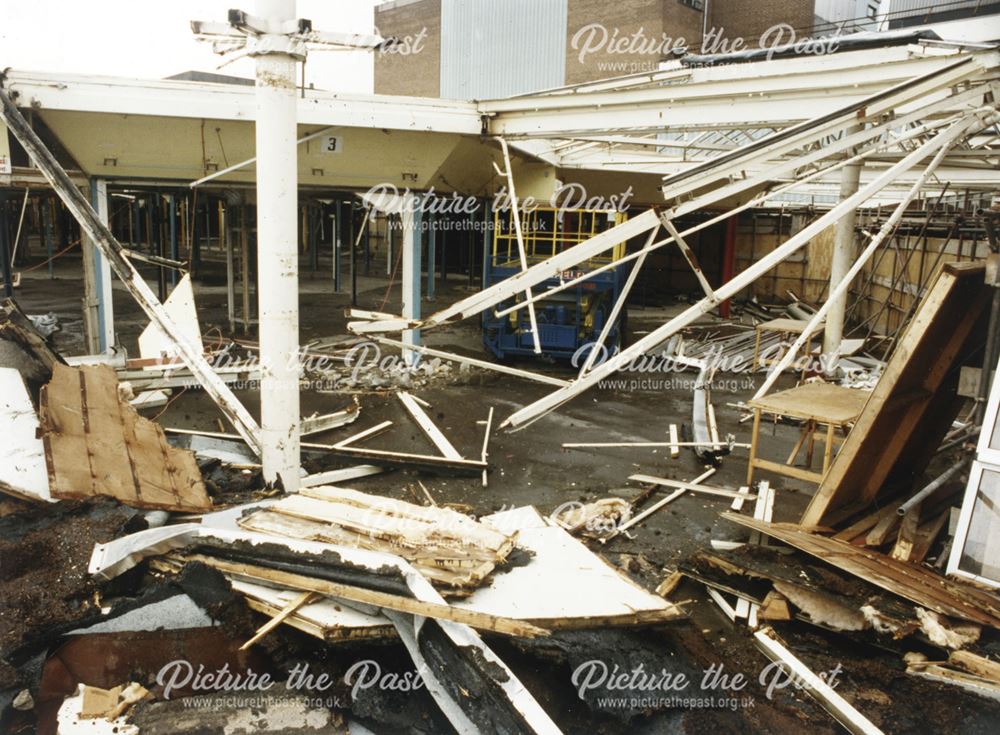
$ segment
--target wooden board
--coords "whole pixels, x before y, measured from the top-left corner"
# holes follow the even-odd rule
[[[752,408],[758,408],[765,412],[826,423],[832,423],[840,426],[854,421],[861,413],[870,394],[864,391],[821,382],[811,382],[789,389],[771,394],[749,401],[748,405]]]
[[[918,477],[922,473],[958,411],[957,385],[961,360],[968,356],[972,341],[983,338],[977,328],[987,303],[988,294],[982,264],[953,264],[945,266],[927,293],[887,364],[882,376],[801,519],[803,526],[832,525],[836,519],[864,509],[880,494],[887,494]]]
[[[881,553],[823,536],[806,532],[794,524],[757,521],[731,512],[724,512],[721,517],[766,534],[920,606],[942,614],[967,620],[1000,629],[1000,598],[973,586],[949,579],[933,572],[920,565],[901,562]]]
[[[52,379],[41,391],[40,412],[41,426],[52,496],[58,498],[83,498],[106,494],[135,507],[195,512],[208,510],[212,507],[193,453],[169,445],[160,426],[142,417],[119,397],[117,380],[114,370],[106,365],[71,367],[56,363]]]

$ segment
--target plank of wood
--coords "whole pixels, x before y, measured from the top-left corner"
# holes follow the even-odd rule
[[[610,534],[603,538],[602,542],[609,540],[640,522],[674,500],[687,491],[687,488],[679,488],[672,493],[618,527]],[[710,466],[706,471],[693,480],[694,485],[715,473],[716,469]]]
[[[947,508],[926,524],[923,524],[918,530],[910,559],[913,563],[919,563],[923,561],[929,551],[932,544],[947,523],[951,512],[950,508]]]
[[[1000,601],[994,595],[967,584],[939,575],[919,565],[900,562],[875,551],[800,530],[795,524],[763,522],[725,511],[720,517],[761,532],[814,556],[831,565],[912,602],[941,614],[963,619],[1000,629]]]
[[[771,521],[773,513],[773,508],[775,496],[775,491],[770,486],[768,481],[761,481],[758,485],[758,492],[754,509],[754,519],[767,522]],[[750,537],[750,543],[756,545],[766,545],[766,539],[761,533],[754,531]]]
[[[869,532],[865,538],[865,544],[869,546],[879,546],[886,542],[890,536],[900,525],[901,519],[898,514],[893,513],[883,516]]]
[[[304,591],[290,602],[268,621],[257,630],[254,635],[243,644],[239,650],[246,650],[259,641],[303,606],[314,601],[320,597],[317,593],[310,591]]]
[[[106,365],[71,367],[56,363],[52,379],[43,389],[41,399],[41,431],[46,453],[52,497],[83,498],[98,495],[109,495],[134,507],[196,512],[207,511],[212,506],[193,452],[169,445],[160,426],[142,417],[119,395],[117,378],[113,369]]]
[[[657,595],[668,599],[670,595],[682,581],[684,575],[678,571],[674,571],[663,580],[657,587],[655,591]]]
[[[749,486],[743,486],[738,489],[738,496],[734,498],[730,508],[734,511],[738,511],[742,510],[744,504],[750,495],[750,490]]]
[[[629,480],[646,484],[651,484],[682,489],[712,495],[731,498],[754,499],[756,495],[745,495],[737,491],[702,485],[695,482],[686,482],[642,474],[630,475]]]
[[[896,514],[896,506],[886,506],[861,518],[857,521],[834,535],[833,538],[843,541],[851,541],[872,528],[884,517],[892,514]]]
[[[382,473],[384,471],[380,466],[366,464],[317,473],[301,478],[299,487],[311,487],[323,485],[329,485]]]
[[[488,445],[492,429],[494,413],[494,407],[491,406],[489,410],[485,428],[481,454],[481,461],[486,465],[488,454]],[[483,488],[488,486],[488,470],[484,467],[481,479]]]
[[[752,408],[758,408],[765,412],[824,423],[832,423],[838,425],[845,425],[855,420],[860,414],[870,394],[865,391],[822,382],[810,382],[796,387],[774,393],[750,401],[746,404]]]
[[[918,527],[920,512],[919,505],[910,509],[902,518],[896,542],[890,554],[891,557],[900,561],[910,561]]]
[[[823,473],[815,472],[773,461],[759,458],[752,459],[753,466],[762,469],[778,474],[813,483],[820,483],[824,477]]]
[[[776,621],[789,621],[793,618],[787,599],[772,589],[765,597],[758,613],[759,618],[763,620]]]
[[[676,424],[669,424],[670,455],[673,459],[679,457],[680,453],[680,449],[678,445],[679,437],[678,428]]]
[[[955,685],[974,693],[1000,701],[1000,686],[991,680],[961,671],[938,665],[913,665],[907,667],[907,673],[940,682]]]
[[[867,719],[828,684],[813,672],[780,641],[772,629],[766,628],[754,632],[754,637],[757,644],[769,659],[779,663],[793,674],[811,696],[817,700],[831,715],[847,729],[856,735],[883,735],[882,731]]]
[[[200,554],[177,555],[185,561],[199,561],[222,571],[252,579],[266,581],[297,590],[317,592],[324,595],[365,604],[375,607],[464,624],[476,629],[523,637],[548,636],[549,631],[536,625],[469,610],[456,608],[447,604],[433,603],[393,594],[345,584],[323,580],[261,566],[228,561]]]
[[[957,650],[949,653],[949,663],[965,670],[972,674],[988,679],[1000,685],[1000,663],[968,651]]]
[[[444,435],[422,408],[408,392],[398,392],[397,396],[404,407],[422,430],[437,448],[440,453],[446,458],[459,461],[464,458]]]

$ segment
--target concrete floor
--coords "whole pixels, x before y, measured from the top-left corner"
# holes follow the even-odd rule
[[[611,495],[630,498],[641,490],[627,476],[638,473],[688,480],[705,471],[691,449],[672,460],[663,448],[563,449],[563,442],[664,441],[670,424],[690,425],[694,371],[663,374],[621,374],[518,432],[495,431],[491,437],[489,486],[483,489],[478,478],[423,478],[424,483],[439,501],[467,503],[476,514],[530,504],[547,513],[566,501],[590,501]],[[462,382],[434,385],[416,392],[433,406],[432,417],[464,456],[478,456],[482,443],[482,424],[491,406],[495,409],[495,423],[550,391],[550,386],[497,374],[475,371]],[[634,529],[634,539],[619,535],[605,552],[641,553],[658,566],[668,566],[694,549],[707,548],[716,516],[730,504],[724,498],[687,494]],[[15,297],[29,314],[55,312],[63,328],[54,336],[55,347],[67,355],[85,353],[80,306],[84,291],[79,257],[64,257],[58,261],[53,281],[43,269],[25,274]],[[315,274],[303,269],[300,287],[300,342],[346,335],[344,310],[350,306],[350,293],[334,293],[327,269]],[[332,442],[386,419],[394,421],[393,430],[370,441],[370,447],[419,452],[434,450],[391,393],[373,393],[361,396],[362,416],[353,426],[310,438]],[[750,398],[761,375],[719,375],[712,393],[721,435],[734,434],[737,442],[749,442],[750,422],[740,423],[741,412],[731,404]],[[221,415],[206,395],[191,390],[170,405],[158,421],[168,427],[214,430]],[[423,334],[425,344],[486,359],[476,318]],[[400,308],[398,283],[389,289],[383,263],[374,263],[371,277],[358,276],[358,308],[398,312]],[[194,284],[202,330],[208,339],[228,332],[225,286]],[[136,339],[149,320],[117,282],[114,292],[116,330],[130,357],[138,354]],[[769,477],[778,491],[775,520],[795,520],[807,503],[810,485],[786,478]],[[761,430],[761,454],[776,459],[785,457],[798,436],[796,427],[778,423]],[[736,448],[706,483],[735,489],[745,483],[747,450]],[[409,472],[396,473],[355,481],[355,487],[413,500],[406,487],[414,480]],[[426,314],[470,293],[467,278],[459,273],[438,284],[436,301],[422,303]],[[684,306],[629,311],[630,330],[634,337],[659,325]],[[302,414],[336,410],[348,404],[350,396],[302,391]],[[576,371],[564,363],[525,360],[514,366],[571,378]],[[254,415],[259,415],[259,396],[253,391],[236,393]]]
[[[519,432],[496,431],[490,438],[489,485],[485,489],[478,478],[457,478],[398,471],[349,483],[359,490],[419,502],[411,488],[419,478],[439,502],[463,503],[476,515],[531,504],[546,514],[567,501],[589,501],[610,496],[632,498],[643,489],[626,479],[635,472],[689,480],[704,470],[690,449],[673,460],[665,449],[563,449],[563,441],[664,441],[670,423],[690,424],[694,372],[616,377],[664,380],[656,385],[607,384],[592,390]],[[646,662],[649,667],[671,666],[680,659],[702,667],[723,661],[728,669],[754,672],[766,663],[745,632],[735,629],[707,599],[702,586],[686,580],[673,595],[689,612],[689,620],[649,630],[584,632],[557,637],[574,643],[585,656]],[[948,707],[926,721],[923,705],[941,694],[933,687],[899,674],[899,656],[867,649],[852,651],[851,639],[840,636],[832,646],[811,629],[795,633],[799,651],[815,669],[843,661],[849,673],[846,695],[884,703],[887,691],[898,707],[864,707],[887,732],[925,732],[927,721],[968,732],[986,732],[996,712],[983,706]],[[728,499],[688,493],[598,550],[613,564],[642,557],[648,564],[630,564],[629,572],[651,590],[678,561],[733,530],[722,527],[717,515],[731,505]],[[415,392],[432,405],[431,416],[462,454],[478,457],[484,429],[479,423],[494,406],[497,422],[548,392],[551,387],[497,374],[476,371],[455,382],[434,383]],[[628,732],[789,732],[804,727],[817,734],[837,731],[834,722],[804,695],[788,689],[773,702],[758,696],[755,707],[738,711],[662,710],[630,722]],[[584,707],[570,688],[557,686],[569,673],[519,650],[515,641],[493,638],[489,641],[510,666],[568,733],[615,733],[625,731],[622,721]],[[55,312],[63,325],[53,342],[67,356],[84,352],[80,307],[83,291],[79,257],[64,257],[57,262],[55,281],[42,269],[26,273],[15,297],[28,314]],[[420,452],[433,449],[390,392],[362,394],[360,419],[350,426],[313,438],[332,442],[388,418],[396,423],[390,432],[373,439],[370,446]],[[301,284],[301,342],[346,335],[344,311],[351,299],[348,293],[333,293],[328,269],[315,276],[304,271]],[[748,442],[750,427],[733,403],[750,398],[762,376],[719,376],[713,396],[720,432]],[[166,427],[217,430],[218,408],[200,391],[187,391],[157,418]],[[228,331],[225,286],[196,283],[195,290],[203,334]],[[426,344],[484,357],[476,319],[424,334]],[[117,287],[114,295],[118,335],[131,356],[137,354],[136,338],[148,321],[126,292]],[[765,475],[778,490],[773,519],[796,521],[810,498],[811,488],[795,481]],[[358,307],[399,313],[399,287],[375,276],[359,279]],[[783,461],[797,437],[797,427],[777,423],[762,430],[761,455]],[[735,489],[745,483],[747,450],[735,449],[707,484]],[[353,399],[348,394],[302,392],[302,414],[340,409]],[[658,326],[683,305],[667,308],[629,311],[632,337]],[[422,305],[426,314],[467,294],[468,278],[458,275],[439,285],[437,302]],[[575,371],[562,364],[528,361],[517,366],[571,378]],[[253,414],[259,413],[259,395],[245,390],[237,394]],[[385,274],[384,264],[374,264],[372,273]],[[330,466],[353,464],[337,459]],[[955,700],[950,690],[941,701]],[[778,387],[792,384],[788,375]]]

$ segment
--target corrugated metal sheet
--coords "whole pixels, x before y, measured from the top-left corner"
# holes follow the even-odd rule
[[[504,97],[562,85],[565,78],[567,10],[567,0],[442,0],[441,21],[441,97],[451,99],[484,99]]]

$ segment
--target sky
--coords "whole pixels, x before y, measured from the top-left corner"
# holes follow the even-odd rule
[[[196,41],[189,28],[189,20],[225,21],[229,7],[254,12],[255,0],[13,0],[0,0],[0,67],[34,71],[160,78],[191,69],[253,78],[253,61],[246,57],[218,69],[224,59],[212,52],[210,43]],[[373,63],[370,51],[315,51],[308,56],[305,81],[323,89],[346,92],[371,92],[373,87]],[[311,19],[316,30],[372,33],[374,0],[298,0],[298,16]]]

